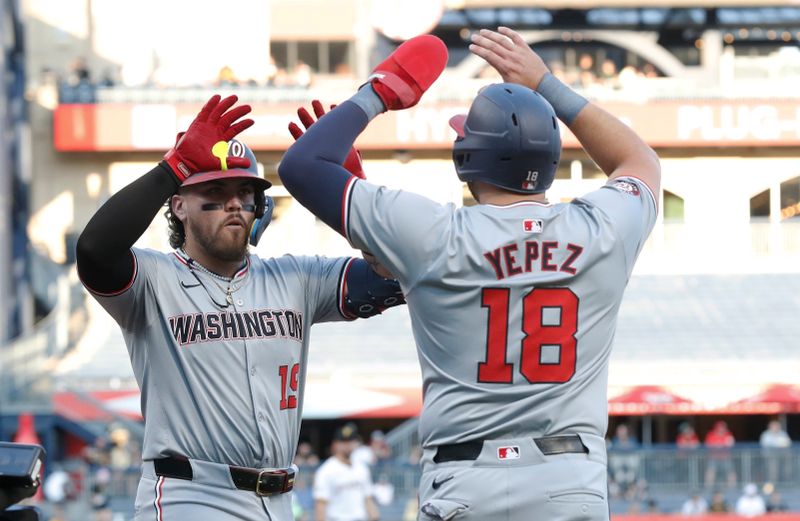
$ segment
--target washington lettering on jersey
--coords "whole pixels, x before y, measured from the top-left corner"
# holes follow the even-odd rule
[[[543,272],[552,272],[559,271],[574,275],[579,271],[574,264],[584,250],[582,246],[570,243],[560,249],[558,241],[526,241],[522,243],[510,243],[490,251],[484,252],[484,256],[489,262],[495,273],[497,280],[523,273],[529,273],[536,270]]]
[[[284,310],[263,309],[239,312],[216,312],[187,314],[169,317],[170,328],[176,341],[180,345],[199,343],[208,341],[257,338],[289,338],[302,342],[303,338],[303,314],[295,310]]]

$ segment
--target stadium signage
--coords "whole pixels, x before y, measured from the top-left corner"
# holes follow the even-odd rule
[[[600,102],[601,105],[631,126],[653,146],[662,148],[747,147],[755,146],[782,147],[796,146],[800,133],[800,100],[652,100],[645,102]],[[200,104],[191,104],[174,106],[125,104],[62,104],[57,107],[54,116],[54,144],[58,151],[159,151],[169,147],[178,128],[184,128]],[[454,114],[466,112],[466,105],[448,103],[424,104],[407,111],[386,113],[375,120],[356,143],[364,150],[395,149],[449,150],[455,135],[448,125],[449,118]],[[293,142],[285,126],[294,118],[299,103],[253,104],[253,117],[257,123],[248,132],[248,139],[254,149],[283,151]],[[566,147],[577,148],[578,142],[566,128],[562,126],[562,140]]]

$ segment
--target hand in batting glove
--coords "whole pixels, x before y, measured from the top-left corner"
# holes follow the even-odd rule
[[[347,170],[353,175],[361,179],[367,180],[363,170],[363,168],[360,151],[354,147],[352,147],[342,165]],[[307,131],[315,121],[304,107],[299,107],[297,112],[299,119]],[[312,100],[312,107],[318,120],[327,113],[319,100]],[[288,126],[289,131],[296,141],[305,133],[293,121]],[[332,109],[337,105],[332,105]]]
[[[224,170],[231,168],[247,168],[251,165],[247,158],[227,157],[227,152],[222,153],[222,148],[227,151],[227,147],[217,147],[218,142],[226,143],[254,123],[252,119],[237,120],[251,111],[250,105],[243,105],[230,109],[239,100],[235,94],[223,99],[217,94],[210,98],[184,133],[178,135],[177,143],[164,157],[164,161],[181,183],[194,173]]]

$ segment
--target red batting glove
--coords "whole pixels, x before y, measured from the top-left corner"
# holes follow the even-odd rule
[[[352,147],[342,165],[345,169],[358,178],[366,180],[366,176],[363,171],[362,158],[360,151],[354,147]],[[300,107],[297,111],[298,116],[307,131],[315,121],[304,107]],[[318,100],[312,100],[312,107],[318,120],[326,113],[320,101]],[[289,122],[288,129],[295,140],[299,139],[304,133],[294,122]],[[336,105],[331,105],[332,110]]]
[[[387,110],[400,110],[414,106],[420,101],[421,97],[445,69],[448,59],[447,47],[441,39],[432,35],[420,35],[404,42],[388,57],[376,67],[367,79]]]
[[[194,173],[207,172],[237,168],[247,169],[250,165],[248,158],[220,157],[211,152],[217,142],[227,142],[254,123],[252,119],[237,120],[251,111],[250,105],[242,105],[231,109],[238,99],[235,95],[223,99],[217,94],[210,98],[184,133],[179,134],[175,145],[164,157],[164,161],[181,183]]]

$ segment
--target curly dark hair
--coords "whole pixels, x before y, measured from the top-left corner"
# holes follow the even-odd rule
[[[169,231],[169,243],[172,248],[176,249],[184,245],[186,237],[184,227],[182,223],[174,214],[171,207],[172,198],[169,198],[166,205],[166,209],[164,213],[165,218],[167,219]]]

